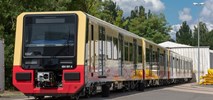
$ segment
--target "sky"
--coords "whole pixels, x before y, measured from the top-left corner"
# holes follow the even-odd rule
[[[168,24],[169,25],[173,28],[172,29],[169,34],[174,39],[176,39],[175,35],[176,31],[178,31],[183,21],[187,21],[192,30],[196,24],[197,26],[198,18],[201,19],[199,20],[206,23],[209,30],[213,29],[213,0],[112,0],[115,1],[124,12],[124,17],[127,16],[129,16],[131,10],[135,8],[137,6],[143,5],[145,7],[146,11],[151,10],[152,12],[157,14],[162,13],[164,14],[167,20]],[[205,4],[203,5],[198,5],[196,6],[192,4],[195,2],[199,3],[203,2]]]

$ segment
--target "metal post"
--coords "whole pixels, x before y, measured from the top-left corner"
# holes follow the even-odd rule
[[[198,18],[198,26],[197,24],[198,30],[198,67],[197,65],[198,68],[198,72],[197,70],[198,76],[197,75],[198,80],[198,83],[200,83],[200,27],[199,26],[200,20],[199,16]],[[204,3],[203,2],[199,3],[195,3],[197,2],[193,3],[193,5],[197,6],[195,5],[200,6],[204,5]]]
[[[199,24],[200,22],[198,17],[198,27],[197,25],[198,29],[198,83],[200,83],[200,28]]]

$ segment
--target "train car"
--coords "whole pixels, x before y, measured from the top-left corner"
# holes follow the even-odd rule
[[[153,86],[158,85],[162,85],[166,83],[169,78],[168,75],[169,72],[167,62],[167,56],[168,52],[166,48],[160,46],[148,40],[144,39],[143,38],[144,44],[144,63],[145,61],[144,69],[146,73],[145,82],[148,86],[151,85]]]
[[[187,57],[185,57],[174,52],[170,50],[168,52],[168,62],[169,60],[168,64],[170,67],[169,71],[170,73],[169,78],[170,76],[169,80],[170,78],[169,82],[174,83],[181,82],[190,81],[192,78],[192,70],[193,66],[192,63],[192,59],[191,59]]]
[[[37,99],[41,99],[45,96],[61,96],[70,97],[75,99],[79,99],[79,96],[88,96],[100,93],[105,97],[109,96],[110,91],[123,89],[124,90],[138,90],[143,91],[144,87],[156,85],[164,85],[171,78],[168,64],[170,63],[168,59],[170,53],[167,49],[123,29],[80,11],[68,11],[66,12],[26,12],[19,15],[17,21],[14,56],[13,71],[13,85],[27,96],[33,96]]]

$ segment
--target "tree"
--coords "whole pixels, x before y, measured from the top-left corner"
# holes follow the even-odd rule
[[[145,8],[142,6],[140,6],[139,9],[134,9],[136,10],[131,11],[131,16],[127,19],[129,19],[128,30],[140,36],[150,40],[154,42],[158,43],[169,40],[170,38],[169,34],[168,33],[171,29],[171,27],[166,25],[168,24],[167,23],[164,15],[163,14],[155,15],[157,14],[152,14],[150,10],[148,13],[145,13]]]
[[[184,21],[181,26],[179,30],[176,32],[176,42],[189,45],[192,45],[193,40],[192,36],[192,32],[189,26],[186,21]]]
[[[212,30],[209,32],[208,33],[206,42],[210,44],[207,45],[210,46],[210,49],[213,50],[213,30]]]
[[[200,45],[203,46],[207,46],[210,44],[207,42],[208,38],[208,32],[209,34],[208,28],[207,28],[205,23],[201,22],[199,24],[200,41]],[[198,36],[198,29],[195,25],[194,27],[193,41],[192,45],[195,46],[197,46]]]

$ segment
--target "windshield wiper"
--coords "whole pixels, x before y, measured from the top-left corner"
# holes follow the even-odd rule
[[[65,46],[64,46],[54,55],[56,56],[62,52],[64,52],[62,51],[66,48],[68,48],[68,52],[66,53],[69,53],[71,47],[69,46],[74,46],[74,42],[73,44],[70,44],[71,37],[70,33],[71,35],[70,28],[69,31],[69,35],[66,41]]]

